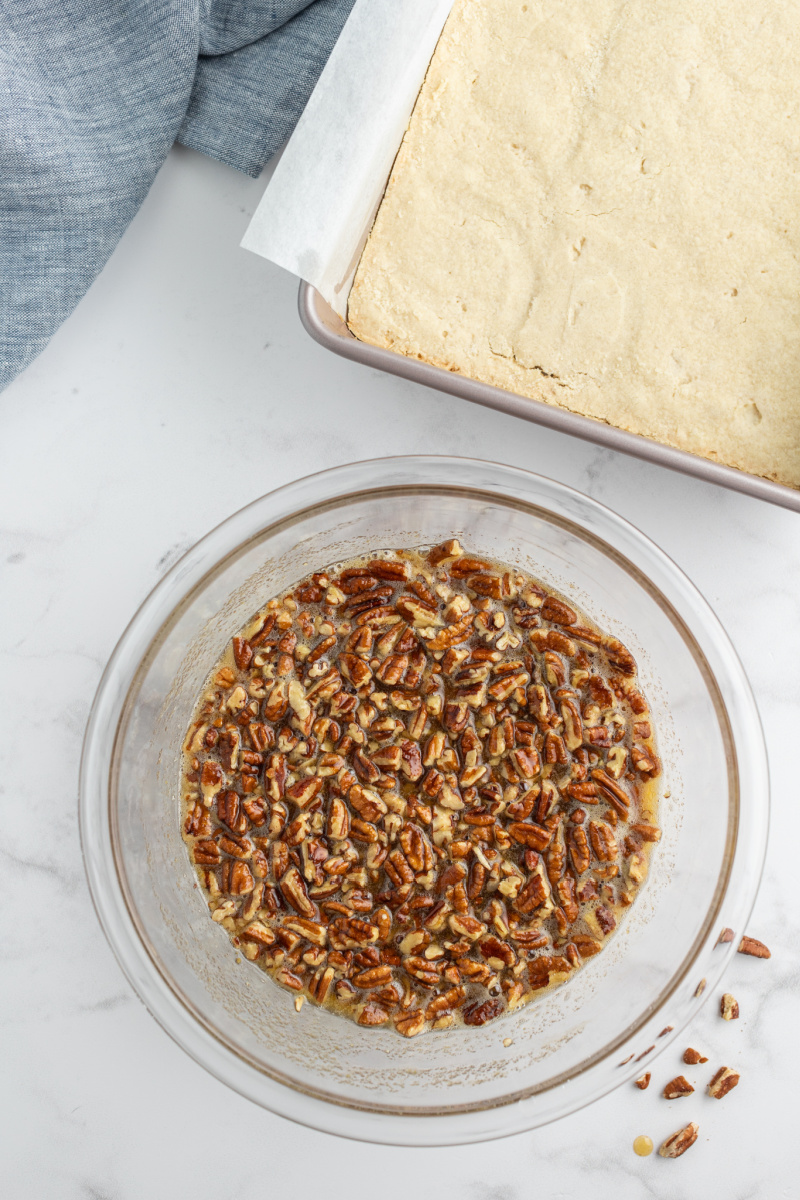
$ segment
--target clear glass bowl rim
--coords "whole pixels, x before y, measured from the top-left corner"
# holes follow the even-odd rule
[[[574,489],[520,468],[468,458],[423,455],[373,459],[335,467],[297,480],[264,495],[224,520],[193,546],[151,591],[125,629],[103,673],[88,719],[80,770],[79,813],[83,858],[92,901],[109,944],[132,987],[159,1024],[195,1061],[236,1091],[276,1113],[319,1130],[361,1140],[400,1145],[462,1144],[510,1135],[556,1119],[585,1106],[640,1072],[635,1063],[623,1064],[611,1079],[597,1070],[601,1063],[580,1075],[581,1089],[572,1088],[573,1080],[550,1093],[551,1103],[543,1109],[539,1095],[489,1108],[430,1116],[392,1115],[331,1103],[275,1080],[247,1062],[197,1020],[151,958],[129,910],[117,870],[111,814],[110,770],[126,697],[163,628],[208,575],[263,530],[313,507],[388,487],[474,488],[476,475],[484,479],[480,490],[502,500],[522,501],[567,518],[610,546],[666,598],[714,666],[713,675],[723,697],[735,695],[736,707],[748,715],[734,727],[742,795],[749,798],[740,818],[726,889],[738,888],[734,941],[705,969],[707,986],[658,1045],[648,1062],[675,1040],[713,989],[731,956],[755,902],[765,857],[769,818],[768,766],[762,729],[749,683],[728,637],[707,602],[676,564],[652,541],[616,513]],[[711,932],[695,950],[693,963],[706,956],[718,934]],[[648,1016],[651,1024],[658,1021],[658,1010]]]

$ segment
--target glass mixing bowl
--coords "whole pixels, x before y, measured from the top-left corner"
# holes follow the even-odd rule
[[[328,470],[274,491],[232,516],[198,543],[153,590],[121,638],[102,679],[89,720],[81,770],[81,833],[87,876],[101,924],[131,985],[160,1024],[193,1058],[229,1086],[274,1112],[327,1132],[385,1143],[427,1145],[472,1142],[522,1131],[573,1111],[637,1075],[680,1033],[722,974],[752,908],[763,862],[768,822],[768,773],[758,714],[742,667],[712,611],[675,564],[635,528],[597,503],[560,484],[509,466],[458,458],[414,457],[374,460]],[[654,718],[664,768],[660,820],[664,830],[646,886],[610,943],[566,984],[482,1028],[451,1028],[407,1040],[381,1029],[366,1029],[308,1003],[297,1014],[291,995],[238,955],[225,930],[211,922],[178,829],[180,747],[197,694],[226,642],[264,601],[331,562],[385,549],[436,543],[454,535],[471,551],[518,565],[565,595],[633,651]],[[725,926],[735,931],[733,941],[718,942]]]

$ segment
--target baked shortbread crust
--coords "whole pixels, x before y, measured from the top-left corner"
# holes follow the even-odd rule
[[[375,344],[792,486],[800,485],[800,0],[627,0],[456,0],[427,75],[357,272],[347,320],[356,337]]]

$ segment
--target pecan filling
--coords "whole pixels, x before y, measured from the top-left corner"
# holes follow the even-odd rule
[[[403,551],[313,574],[280,599],[271,600],[231,643],[200,699],[187,737],[182,787],[185,838],[212,913],[242,953],[300,996],[351,1016],[362,1025],[392,1025],[405,1037],[455,1022],[479,1026],[566,979],[602,947],[647,875],[650,848],[658,839],[654,780],[660,773],[646,701],[637,687],[635,659],[619,641],[602,633],[561,598],[514,568],[467,555],[455,539],[429,550]]]

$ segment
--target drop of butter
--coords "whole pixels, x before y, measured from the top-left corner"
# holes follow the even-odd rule
[[[635,1153],[639,1156],[647,1156],[651,1154],[653,1150],[653,1143],[651,1138],[646,1135],[638,1135],[633,1142],[633,1148]]]

